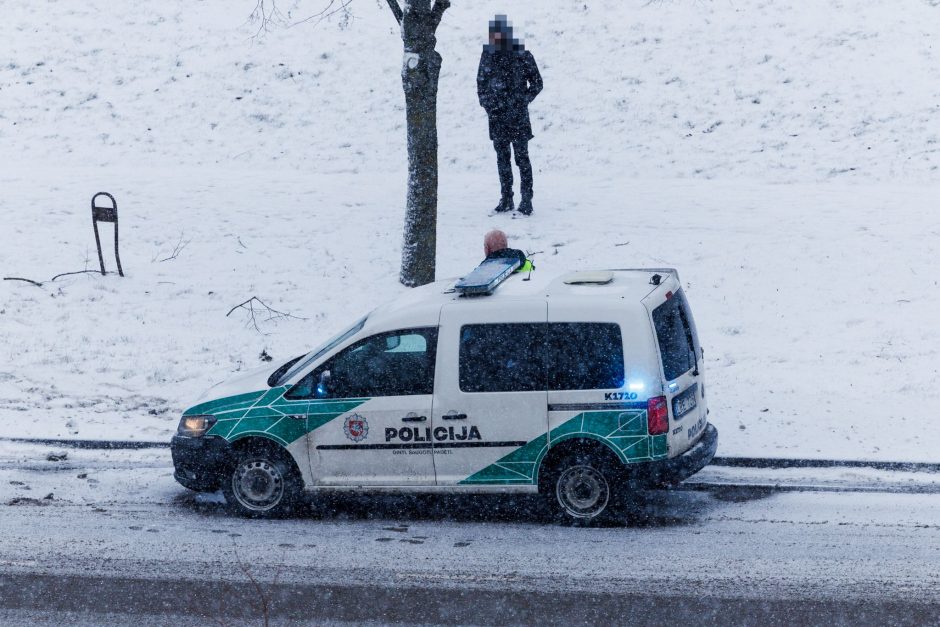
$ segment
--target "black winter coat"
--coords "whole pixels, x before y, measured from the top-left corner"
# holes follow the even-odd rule
[[[477,80],[479,102],[488,114],[490,139],[494,141],[512,141],[520,139],[528,140],[533,138],[527,105],[533,101],[543,88],[543,82],[533,55],[528,51],[495,50],[485,47],[480,62]]]

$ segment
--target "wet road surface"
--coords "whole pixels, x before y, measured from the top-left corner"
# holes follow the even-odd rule
[[[217,497],[198,497],[175,484],[159,457],[79,459],[75,455],[59,462],[0,463],[0,622],[7,624],[263,624],[322,623],[510,624],[514,623],[567,624],[690,622],[696,624],[940,624],[940,496],[934,494],[777,491],[770,487],[714,487],[709,489],[650,493],[616,525],[590,529],[558,526],[543,514],[536,498],[476,497],[335,497],[317,500],[301,515],[283,521],[249,521],[227,515]]]

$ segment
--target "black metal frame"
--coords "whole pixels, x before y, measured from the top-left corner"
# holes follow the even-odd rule
[[[102,276],[106,274],[103,258],[102,249],[98,227],[98,222],[110,222],[114,224],[114,245],[115,255],[119,276],[124,277],[119,254],[118,216],[116,199],[110,194],[105,192],[99,192],[93,196],[91,202],[93,225],[97,248],[101,272]],[[112,202],[110,207],[96,205],[96,199],[102,196],[107,197]]]

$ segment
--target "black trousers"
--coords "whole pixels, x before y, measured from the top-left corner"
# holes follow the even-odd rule
[[[521,194],[523,199],[531,199],[533,195],[533,175],[528,150],[528,139],[518,139],[516,140],[494,140],[493,144],[497,155],[497,162],[501,188],[501,194],[503,198],[511,198],[513,194],[513,174],[511,164],[511,149],[515,156],[515,161],[520,171],[521,187]]]

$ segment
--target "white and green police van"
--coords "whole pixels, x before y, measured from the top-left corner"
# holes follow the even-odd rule
[[[675,269],[634,269],[583,273],[513,275],[489,295],[470,297],[455,293],[453,280],[423,286],[378,309],[320,347],[275,369],[236,377],[209,390],[204,400],[185,412],[171,445],[177,481],[199,492],[222,489],[233,510],[252,517],[279,516],[291,510],[307,493],[328,490],[463,493],[543,493],[563,519],[584,522],[600,520],[635,489],[677,483],[709,464],[717,448],[717,431],[707,420],[702,353],[690,309]]]

